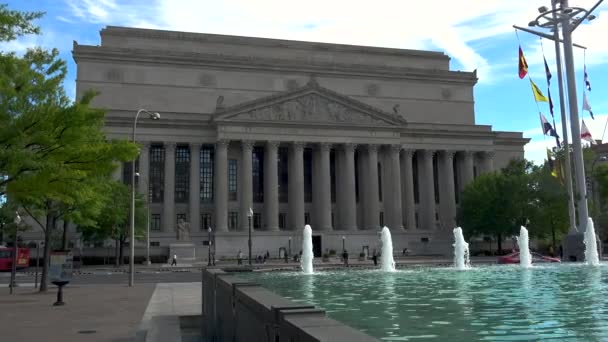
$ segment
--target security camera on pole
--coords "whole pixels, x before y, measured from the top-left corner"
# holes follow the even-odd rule
[[[584,261],[584,233],[588,217],[586,186],[581,140],[580,124],[574,65],[572,33],[584,20],[592,21],[596,17],[591,14],[604,0],[599,1],[589,10],[578,7],[569,7],[568,0],[552,0],[552,10],[544,6],[539,8],[540,15],[534,20],[529,23],[529,27],[537,27],[557,31],[560,25],[562,30],[564,57],[570,116],[575,187],[576,198],[574,198],[577,204],[579,229],[572,225],[567,235],[563,241],[563,259],[569,261]],[[551,40],[560,42],[558,34],[549,34],[515,26],[514,28]],[[562,116],[562,125],[567,124]],[[562,99],[560,103],[563,103],[563,95]]]

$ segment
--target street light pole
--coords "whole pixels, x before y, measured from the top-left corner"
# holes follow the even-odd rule
[[[564,175],[568,197],[569,230],[569,232],[573,233],[577,231],[576,222],[576,217],[573,190],[570,152],[570,148],[566,115],[565,98],[563,83],[562,66],[559,30],[557,20],[552,30],[554,30],[554,41],[556,58],[557,70],[558,88],[559,92],[560,110],[562,126],[562,135],[564,150],[565,175]],[[552,8],[553,12],[552,16],[555,21],[556,17],[556,1],[552,1]]]
[[[288,238],[288,259],[291,258],[291,239],[292,239],[290,235]]]
[[[253,212],[252,208],[250,208],[248,214],[248,260],[250,267],[252,264],[252,239],[251,235],[252,231],[252,220]]]
[[[146,263],[147,265],[151,265],[150,254],[150,197],[149,193],[150,191],[149,184],[147,180],[143,178],[140,179],[143,179],[146,185],[147,193],[143,195],[147,196],[146,197],[147,216],[146,219],[146,244],[147,242],[146,249]],[[136,171],[135,176],[140,177],[140,173]]]
[[[134,284],[134,275],[135,271],[134,267],[135,241],[135,179],[136,175],[135,168],[135,158],[131,163],[131,200],[130,233],[130,251],[129,274],[129,280],[128,284],[131,288]],[[160,114],[156,112],[153,113],[141,108],[136,114],[134,121],[132,133],[132,142],[135,143],[136,141],[136,128],[137,122],[139,115],[143,112],[147,113],[151,119],[156,120],[160,119]]]
[[[345,241],[346,237],[344,236],[342,236],[342,244],[343,254],[345,251]]]

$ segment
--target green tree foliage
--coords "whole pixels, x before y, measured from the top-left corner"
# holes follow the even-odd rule
[[[76,103],[67,98],[62,86],[67,71],[65,62],[59,59],[57,50],[47,51],[37,48],[28,50],[22,57],[12,53],[0,53],[0,176],[0,195],[5,195],[9,202],[19,206],[40,224],[45,236],[44,256],[47,261],[50,254],[49,240],[58,220],[63,219],[79,224],[91,224],[97,220],[109,193],[104,188],[117,161],[130,161],[137,155],[137,146],[126,141],[108,141],[102,133],[105,111],[89,107],[95,93],[88,92]],[[20,35],[40,31],[30,21],[40,17],[41,13],[26,13],[8,10],[6,6],[0,6],[0,39],[10,40]],[[40,291],[45,291],[47,287],[48,262],[44,262]]]
[[[123,247],[130,234],[130,217],[131,195],[130,188],[123,184],[118,182],[108,182],[106,185],[107,196],[102,206],[99,217],[96,222],[92,222],[88,225],[80,225],[79,229],[82,234],[84,240],[90,242],[101,242],[112,238],[116,243],[116,258],[117,264],[122,260],[123,252]],[[147,225],[147,210],[143,196],[137,194],[135,205],[136,205],[135,228],[136,239],[141,239],[145,238]]]
[[[553,237],[567,230],[568,221],[567,210],[567,199],[564,188],[552,174],[548,166],[538,167],[524,160],[514,160],[500,172],[489,173],[479,176],[465,188],[460,205],[459,220],[467,237],[484,235],[494,236],[498,242],[498,251],[502,249],[501,243],[503,238],[518,234],[521,226],[527,226],[531,236],[540,238]]]

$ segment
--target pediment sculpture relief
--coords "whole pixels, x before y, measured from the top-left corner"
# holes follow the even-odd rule
[[[303,96],[267,106],[251,110],[247,112],[241,113],[233,117],[235,119],[261,121],[287,121],[310,122],[328,122],[357,124],[390,125],[390,123],[337,102],[332,101],[316,94],[308,94]]]

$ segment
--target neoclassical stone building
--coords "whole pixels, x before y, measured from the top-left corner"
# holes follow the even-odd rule
[[[439,52],[393,49],[116,27],[101,30],[101,46],[74,45],[73,55],[77,65],[77,97],[90,88],[100,92],[94,104],[107,110],[106,131],[110,138],[131,138],[135,113],[141,108],[160,113],[161,119],[155,122],[142,115],[138,121],[136,140],[142,145],[137,167],[139,192],[149,194],[151,210],[151,245],[163,247],[174,241],[178,220],[188,221],[193,242],[202,246],[208,241],[207,227],[213,230],[218,255],[234,255],[240,248],[246,255],[249,212],[252,207],[253,245],[254,255],[269,251],[275,256],[281,246],[299,252],[302,226],[312,225],[316,251],[345,248],[356,254],[365,246],[376,248],[380,226],[391,228],[396,251],[406,247],[416,253],[448,252],[462,188],[479,174],[503,167],[510,159],[523,157],[524,138],[521,133],[493,131],[490,126],[475,125],[473,88],[477,80],[475,73],[449,71],[449,57]],[[131,166],[120,166],[115,177],[130,182]]]

